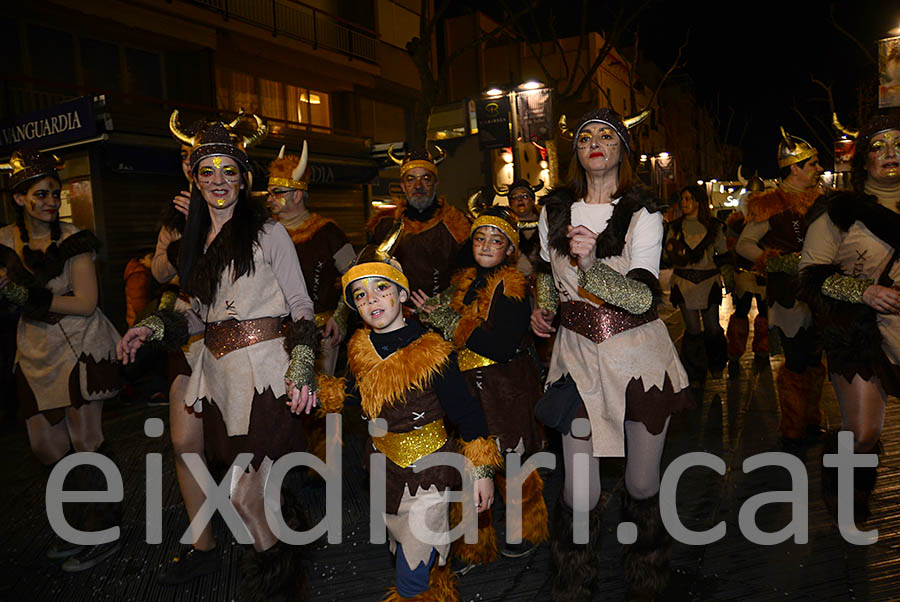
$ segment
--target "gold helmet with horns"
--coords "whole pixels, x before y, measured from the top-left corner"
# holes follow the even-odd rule
[[[208,156],[225,155],[233,158],[249,172],[250,166],[245,150],[261,141],[268,134],[268,128],[264,121],[256,114],[251,115],[255,123],[255,130],[248,136],[238,136],[234,131],[246,115],[242,108],[234,119],[229,123],[217,122],[210,123],[200,131],[190,135],[184,132],[180,124],[179,112],[176,108],[170,116],[169,128],[174,137],[184,144],[192,147],[190,158],[191,170],[204,158]]]
[[[293,189],[308,190],[310,176],[308,168],[308,143],[304,140],[300,157],[293,155],[284,155],[285,147],[281,147],[278,157],[270,164],[268,186],[275,186]]]
[[[778,149],[778,158],[777,162],[779,168],[787,167],[818,155],[818,150],[802,138],[790,135],[785,131],[784,127],[780,127],[781,139]]]
[[[409,294],[410,290],[408,279],[403,272],[400,264],[393,256],[394,250],[402,235],[403,227],[403,218],[397,218],[383,241],[377,245],[368,245],[360,252],[353,266],[348,269],[341,278],[344,302],[352,309],[356,309],[352,296],[351,286],[355,282],[362,279],[375,277],[387,279]]]
[[[0,173],[10,173],[9,182],[9,188],[14,192],[25,182],[50,175],[55,175],[57,171],[62,168],[63,163],[55,154],[47,153],[42,153],[36,150],[22,149],[13,152],[8,163],[0,164]]]
[[[646,120],[652,112],[649,107],[631,117],[623,118],[614,110],[607,108],[602,108],[585,114],[580,120],[574,131],[568,128],[565,114],[561,116],[558,123],[560,134],[565,139],[572,140],[574,146],[578,134],[587,125],[591,123],[599,123],[609,126],[614,130],[625,145],[628,153],[632,152],[631,147],[629,130]]]
[[[411,149],[402,159],[397,157],[393,151],[393,144],[388,147],[388,157],[396,164],[400,167],[401,178],[411,169],[419,167],[423,168],[437,175],[437,167],[446,157],[446,153],[438,145],[434,145],[437,154],[433,156],[427,149]]]

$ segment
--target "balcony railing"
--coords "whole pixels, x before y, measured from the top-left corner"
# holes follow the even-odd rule
[[[275,35],[282,35],[312,44],[315,47],[322,47],[374,63],[376,62],[377,33],[360,26],[356,25],[313,7],[291,0],[192,0],[198,4],[221,13],[225,19],[236,19],[268,29]]]

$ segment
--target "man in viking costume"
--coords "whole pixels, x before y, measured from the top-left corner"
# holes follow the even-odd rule
[[[310,213],[307,207],[309,196],[308,146],[304,140],[301,156],[284,154],[284,147],[269,168],[268,195],[270,211],[286,229],[294,243],[304,276],[308,292],[313,301],[317,325],[323,335],[323,342],[320,356],[317,363],[317,372],[329,375],[334,375],[340,341],[346,334],[347,307],[341,300],[339,277],[352,265],[356,254],[346,235],[334,221],[316,213]]]
[[[384,240],[396,220],[401,220],[403,228],[400,239],[396,246],[395,257],[400,261],[409,280],[412,291],[421,290],[428,296],[437,295],[449,285],[451,275],[455,269],[457,254],[469,234],[469,223],[465,216],[442,197],[436,196],[439,182],[437,165],[445,158],[442,150],[436,159],[426,150],[412,150],[400,161],[389,148],[390,158],[400,166],[401,187],[406,197],[395,210],[389,213],[376,213],[370,221],[368,228],[372,241],[378,243]]]
[[[861,135],[841,127],[835,115],[835,126],[857,139],[851,174],[854,192],[836,192],[824,198],[809,211],[809,225],[800,263],[801,293],[810,303],[823,336],[830,376],[841,410],[841,430],[853,432],[853,453],[881,453],[880,437],[883,429],[887,396],[900,394],[900,262],[900,116],[880,114],[873,117]],[[876,467],[855,467],[853,479],[855,521],[863,523],[869,516],[869,499],[876,483]],[[823,496],[833,518],[837,520],[837,467],[824,467],[822,475]],[[838,452],[837,430],[826,435],[823,453]]]
[[[797,267],[807,227],[806,212],[823,193],[817,184],[823,169],[819,164],[818,151],[803,139],[789,135],[781,128],[782,139],[778,149],[778,160],[782,181],[778,188],[752,195],[748,200],[747,222],[736,245],[736,253],[754,263],[754,269],[766,272],[769,325],[776,331],[784,351],[785,361],[778,373],[776,381],[781,411],[780,430],[786,449],[796,450],[807,436],[814,438],[820,436],[823,417],[821,395],[825,373],[811,312],[807,304],[797,299],[795,293]]]

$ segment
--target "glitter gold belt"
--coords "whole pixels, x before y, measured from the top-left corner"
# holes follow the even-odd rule
[[[205,344],[217,359],[233,351],[272,339],[286,336],[288,323],[281,318],[270,317],[257,319],[240,321],[232,319],[208,324],[205,333]]]
[[[496,364],[497,362],[491,359],[481,355],[467,348],[463,348],[457,352],[458,365],[461,372],[467,371]]]
[[[572,301],[560,303],[560,325],[596,343],[600,343],[615,335],[657,319],[657,313],[655,307],[640,315],[631,314],[623,310],[607,304],[597,307],[581,301]]]
[[[438,419],[418,429],[407,432],[399,433],[389,432],[381,437],[372,437],[373,444],[377,450],[385,455],[394,463],[403,468],[407,468],[423,457],[440,449],[446,442],[448,438],[442,419]]]

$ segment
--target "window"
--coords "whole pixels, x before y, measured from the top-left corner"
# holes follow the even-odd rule
[[[285,104],[284,85],[279,82],[260,78],[259,82],[261,113],[264,115],[272,118],[285,119]]]
[[[71,34],[62,31],[50,29],[35,25],[28,25],[28,33],[29,51],[31,62],[31,74],[35,79],[76,84],[76,75],[74,58],[74,46]]]
[[[222,110],[236,110],[242,106],[247,113],[257,113],[266,118],[285,120],[291,122],[306,124],[317,130],[331,130],[329,94],[320,91],[312,90],[225,69],[216,68],[217,105]]]
[[[88,87],[104,90],[121,90],[121,74],[119,49],[117,45],[86,38],[80,40],[82,62],[85,82]]]
[[[163,98],[161,61],[158,54],[132,48],[126,48],[125,52],[126,58],[126,75],[128,83],[127,91],[132,94],[154,98]]]
[[[310,125],[317,129],[330,129],[330,101],[328,93],[288,85],[286,86],[288,107],[289,113],[286,119]]]

